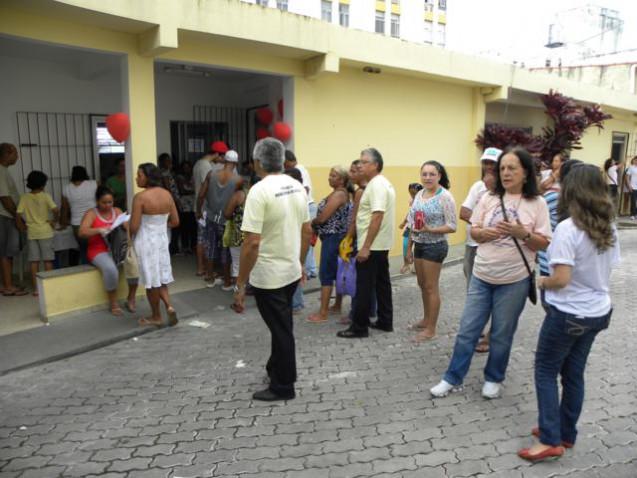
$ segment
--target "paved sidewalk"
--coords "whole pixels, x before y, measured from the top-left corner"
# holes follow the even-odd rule
[[[463,393],[433,401],[426,390],[438,381],[448,362],[465,296],[461,266],[445,268],[442,277],[443,306],[438,339],[423,345],[412,345],[406,325],[421,316],[420,292],[412,275],[394,282],[396,333],[374,332],[368,340],[348,341],[335,338],[336,322],[317,326],[300,320],[296,324],[299,376],[297,400],[270,405],[250,400],[251,392],[262,387],[269,344],[268,330],[252,308],[246,315],[213,312],[213,303],[196,304],[211,311],[197,318],[209,328],[191,327],[187,320],[176,326],[61,361],[0,377],[0,477],[198,477],[217,476],[251,478],[290,477],[507,477],[637,477],[637,296],[633,288],[637,263],[637,230],[622,231],[623,264],[613,277],[614,316],[610,329],[600,336],[591,355],[587,375],[587,395],[577,446],[559,461],[530,465],[515,456],[516,449],[531,444],[530,430],[537,420],[532,374],[533,353],[542,316],[540,307],[527,306],[519,326],[503,398],[489,402],[480,398],[482,356],[476,356]],[[308,296],[316,305],[317,293]]]

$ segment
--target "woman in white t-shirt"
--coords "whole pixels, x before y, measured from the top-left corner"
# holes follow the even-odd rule
[[[62,203],[62,223],[64,226],[71,225],[76,239],[80,247],[80,254],[79,261],[75,260],[73,266],[79,263],[83,264],[87,263],[86,255],[87,245],[87,241],[79,236],[79,227],[86,212],[95,206],[95,195],[97,187],[97,182],[90,179],[85,168],[81,166],[73,166],[70,182],[63,188]]]
[[[580,164],[573,167],[562,187],[560,201],[569,217],[558,224],[548,251],[551,276],[539,278],[538,286],[546,291],[545,298],[550,307],[540,331],[535,360],[535,379],[539,416],[539,427],[532,430],[532,434],[539,438],[539,443],[518,452],[520,457],[531,461],[560,456],[575,443],[577,435],[576,425],[582,409],[584,394],[584,374],[587,358],[597,334],[608,327],[612,311],[609,287],[611,269],[618,264],[620,256],[612,202],[608,195],[605,182],[597,166],[586,164]],[[558,393],[557,375],[561,375],[562,391],[561,402]]]

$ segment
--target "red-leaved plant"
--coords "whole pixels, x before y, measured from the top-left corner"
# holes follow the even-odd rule
[[[581,149],[581,139],[586,129],[593,126],[603,130],[603,122],[607,119],[611,119],[612,115],[602,112],[600,105],[584,106],[579,105],[571,98],[550,89],[549,93],[540,97],[545,107],[545,112],[553,121],[553,127],[543,127],[541,135],[533,135],[522,129],[493,124],[488,125],[478,135],[475,141],[477,145],[483,148],[492,147],[503,149],[509,146],[522,146],[532,153],[536,153],[542,162],[549,164],[554,156],[558,153]]]

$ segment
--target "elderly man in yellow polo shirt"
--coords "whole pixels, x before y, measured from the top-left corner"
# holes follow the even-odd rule
[[[285,146],[275,138],[266,138],[256,143],[253,154],[257,174],[263,178],[250,189],[246,201],[242,225],[242,229],[246,234],[242,247],[240,259],[240,268],[235,287],[235,310],[240,311],[244,308],[245,290],[248,279],[253,288],[258,310],[270,330],[272,338],[271,355],[266,366],[270,382],[269,388],[253,393],[253,399],[265,401],[287,400],[295,397],[294,383],[297,377],[296,371],[295,342],[293,332],[292,297],[303,274],[303,267],[312,232],[310,222],[307,194],[302,184],[283,173]]]
[[[395,198],[395,190],[391,183],[381,174],[383,167],[383,158],[379,151],[374,148],[368,148],[362,151],[360,159],[361,173],[368,182],[360,201],[356,219],[356,229],[358,253],[356,257],[357,264],[356,299],[352,317],[352,324],[348,329],[338,332],[337,336],[343,338],[363,338],[368,336],[368,327],[387,332],[393,332],[393,316],[392,293],[389,271],[388,253],[392,247],[394,238]],[[372,298],[370,293],[376,290],[377,302],[377,321],[370,324],[370,315]]]

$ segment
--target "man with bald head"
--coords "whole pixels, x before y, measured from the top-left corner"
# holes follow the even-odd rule
[[[0,143],[0,266],[3,285],[0,289],[0,293],[5,296],[26,295],[25,291],[14,286],[12,280],[12,272],[13,258],[19,254],[19,233],[16,227],[17,204],[19,199],[19,195],[14,181],[9,171],[9,167],[15,165],[18,160],[18,152],[14,145],[7,143]]]

